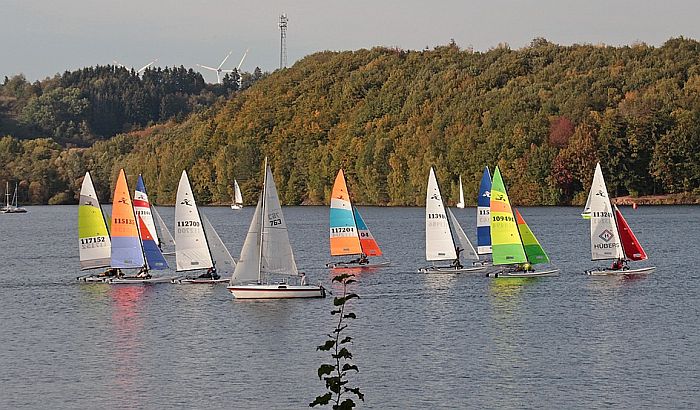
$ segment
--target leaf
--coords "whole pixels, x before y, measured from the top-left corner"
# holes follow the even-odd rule
[[[324,344],[317,347],[317,350],[326,351],[328,351],[335,346],[335,340],[327,340]]]
[[[338,405],[333,407],[334,409],[343,410],[348,410],[353,408],[356,406],[353,400],[348,398],[342,402]]]
[[[344,339],[339,342],[339,344],[344,344],[349,342],[352,341],[353,338],[350,336],[346,336]]]
[[[335,297],[333,302],[334,304],[334,306],[340,306],[344,304],[347,299],[344,297]]]
[[[354,275],[346,273],[338,275],[334,277],[333,276],[332,282],[339,282],[341,283],[347,279],[354,276]]]
[[[354,298],[358,298],[359,300],[359,295],[358,295],[354,293],[350,293],[345,296],[346,301]]]
[[[357,395],[357,396],[360,400],[364,401],[364,394],[361,393],[359,388],[345,388],[345,390],[353,393]]]
[[[352,353],[349,351],[344,347],[340,349],[337,354],[333,354],[332,357],[335,359],[341,358],[346,359],[352,359]]]
[[[356,370],[354,371],[359,372],[359,370],[357,366],[356,365],[352,365],[348,363],[345,363],[343,366],[342,370],[343,372],[351,370]],[[319,370],[320,372],[320,369]]]
[[[349,279],[345,281],[345,285],[347,285],[357,282],[357,281],[353,279]]]
[[[348,327],[348,325],[344,325],[340,327],[335,329],[333,332],[335,333],[339,333],[343,331],[344,329]]]
[[[313,402],[309,404],[309,407],[313,407],[317,405],[327,405],[332,397],[332,393],[329,392],[323,395],[315,397],[317,398],[313,401]]]
[[[341,313],[341,310],[339,309],[335,310],[333,310],[331,311],[331,315],[333,315]]]
[[[342,317],[344,318],[348,318],[357,319],[356,314],[351,312],[351,313],[346,314]]]
[[[322,364],[318,369],[318,375],[319,379],[322,379],[322,376],[326,375],[330,375],[336,368],[336,366],[328,364]]]

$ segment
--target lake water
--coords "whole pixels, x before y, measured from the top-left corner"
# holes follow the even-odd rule
[[[588,223],[580,218],[578,208],[522,208],[523,215],[561,273],[558,277],[529,280],[488,279],[480,275],[426,275],[416,273],[425,263],[423,208],[361,208],[364,217],[392,266],[360,275],[354,289],[362,297],[349,306],[358,316],[347,331],[355,340],[351,348],[360,371],[349,385],[361,387],[366,396],[365,408],[700,408],[700,272],[697,268],[700,242],[700,207],[672,206],[621,209],[651,259],[635,265],[657,265],[655,273],[634,279],[582,276],[583,270],[598,265],[590,260]],[[303,300],[235,301],[223,286],[117,286],[78,284],[77,208],[68,206],[29,207],[25,215],[0,215],[0,408],[208,408],[272,409],[303,408],[325,389],[315,370],[329,356],[315,349],[333,328],[332,298]],[[284,209],[298,265],[313,283],[330,284],[331,275],[323,266],[328,260],[328,210],[324,207],[293,207]],[[254,208],[236,211],[221,207],[202,209],[237,258]],[[474,237],[474,208],[455,211],[469,237]],[[173,221],[173,208],[160,208],[165,221]]]

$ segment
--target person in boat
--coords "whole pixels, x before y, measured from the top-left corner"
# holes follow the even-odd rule
[[[305,286],[306,284],[306,277],[304,272],[301,272],[300,275],[300,284],[301,286]]]
[[[116,277],[119,278],[123,278],[124,276],[124,274],[121,269],[117,268],[116,271]]]
[[[118,269],[114,268],[110,268],[106,270],[98,275],[98,276],[103,277],[110,277],[117,276],[117,273]]]
[[[622,270],[626,268],[627,267],[626,264],[627,261],[622,259],[623,258],[618,258],[614,260],[611,267],[611,270]]]
[[[368,264],[369,262],[369,261],[366,254],[362,253],[358,261],[358,262],[361,266],[363,264]]]
[[[206,279],[211,279],[218,280],[220,277],[217,272],[215,266],[211,266],[213,267],[208,268],[206,272],[197,277],[199,278]]]
[[[137,275],[135,276],[138,278],[150,279],[151,277],[146,266],[143,266],[139,271]]]
[[[525,262],[522,264],[518,264],[516,268],[516,271],[530,272],[533,271],[532,266],[529,262]]]
[[[453,261],[451,266],[456,268],[458,269],[460,269],[464,266],[461,264],[460,257],[460,253],[464,250],[458,246],[455,248],[456,254],[456,259]]]

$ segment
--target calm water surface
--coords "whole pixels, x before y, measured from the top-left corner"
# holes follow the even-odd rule
[[[362,213],[393,266],[361,274],[355,290],[362,298],[351,305],[358,316],[348,331],[356,340],[351,349],[361,372],[351,381],[365,392],[367,408],[700,408],[700,271],[696,268],[700,243],[700,207],[624,207],[623,212],[658,270],[642,278],[588,277],[579,273],[596,264],[589,260],[588,224],[579,218],[579,208],[525,208],[520,210],[562,274],[558,277],[529,280],[494,280],[480,276],[420,275],[415,270],[424,265],[424,210],[419,208],[362,208]],[[0,215],[0,408],[259,408],[270,409],[303,408],[325,389],[315,372],[327,356],[314,350],[332,328],[332,299],[261,301],[235,301],[224,287],[159,285],[118,287],[78,284],[77,207],[31,207],[26,215]],[[284,209],[298,265],[312,282],[330,283],[331,275],[323,266],[328,257],[328,212],[326,207],[294,207]],[[254,208],[234,212],[227,208],[203,208],[234,256],[238,256]],[[455,211],[468,234],[474,238],[474,208]],[[165,221],[173,221],[173,208],[160,209]]]

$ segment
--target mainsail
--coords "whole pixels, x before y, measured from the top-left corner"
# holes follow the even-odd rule
[[[260,269],[263,274],[271,274],[298,275],[298,271],[296,265],[288,235],[287,226],[285,222],[271,169],[267,164],[264,188],[264,196],[262,228],[262,257]]]
[[[111,267],[116,268],[138,268],[146,265],[145,261],[137,223],[128,186],[126,177],[123,169],[121,168],[114,191],[111,221],[112,248],[111,253]]]
[[[491,220],[490,215],[491,179],[490,173],[488,167],[485,166],[479,188],[479,192],[477,200],[477,219],[476,223],[477,229],[477,250],[478,254],[489,254],[492,252],[491,245],[491,235],[490,228]]]
[[[491,232],[493,265],[508,264],[514,264],[526,262],[527,258],[523,246],[515,219],[510,205],[505,186],[503,182],[498,165],[495,169],[492,184],[490,202]]]
[[[239,206],[243,205],[242,193],[241,192],[238,182],[234,178],[234,204]]]
[[[459,177],[459,202],[456,204],[457,208],[461,208],[460,209],[465,207],[464,195],[462,182],[461,175]]]
[[[617,226],[599,162],[596,166],[593,180],[589,196],[589,209],[591,233],[591,244],[592,260],[596,260],[613,259],[617,258],[622,259],[624,255],[619,236]]]
[[[143,251],[149,268],[158,270],[169,268],[165,260],[161,251],[154,221],[151,213],[151,209],[142,176],[139,174],[133,202],[135,213],[139,222],[139,231],[143,247]]]
[[[546,253],[517,209],[515,211],[518,228],[523,245],[528,261],[532,264],[547,263],[550,261]]]
[[[81,188],[78,212],[78,225],[79,243],[80,265],[82,270],[106,267],[110,265],[111,245],[111,241],[100,205],[89,172],[86,172]]]
[[[208,246],[202,223],[193,194],[186,171],[183,170],[179,183],[176,196],[175,217],[175,227],[176,259],[177,271],[185,271],[201,269],[207,269],[213,266],[213,261]]]
[[[348,192],[342,168],[337,175],[333,187],[330,206],[330,250],[332,256],[350,255],[363,253],[363,251],[358,234],[358,229],[355,218],[353,214],[353,209]]]
[[[433,168],[431,166],[430,170],[426,198],[426,217],[425,221],[426,237],[426,260],[430,261],[445,260],[453,260],[457,258],[454,242],[438,185]]]

